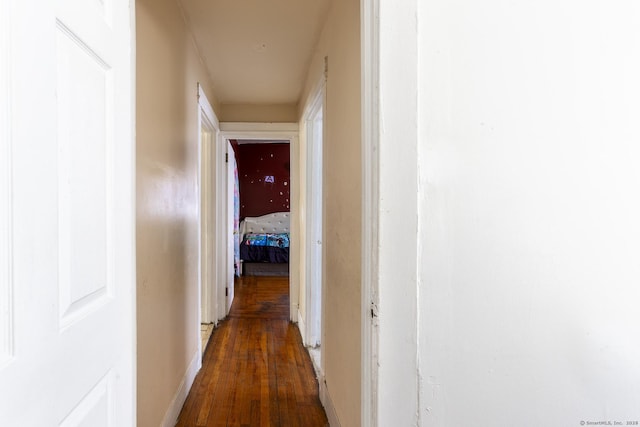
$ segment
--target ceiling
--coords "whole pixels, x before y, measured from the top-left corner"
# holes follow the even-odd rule
[[[216,99],[222,104],[294,104],[298,102],[313,50],[318,40],[331,0],[180,0],[199,49],[211,78]]]

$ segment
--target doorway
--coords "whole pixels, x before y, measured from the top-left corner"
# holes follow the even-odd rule
[[[297,222],[298,208],[294,202],[299,196],[299,190],[296,185],[298,179],[296,159],[298,148],[298,123],[221,123],[217,145],[226,151],[231,140],[254,141],[280,141],[289,143],[290,157],[290,178],[289,183],[291,196],[289,205],[291,219],[289,272],[290,320],[297,321],[297,312],[299,296],[299,277],[300,273],[298,220]],[[226,163],[216,163],[216,177],[221,181],[219,185],[226,189],[226,196],[216,198],[224,204],[218,212],[223,214],[218,216],[218,220],[222,225],[224,239],[219,239],[216,243],[219,250],[225,253],[224,274],[234,271],[234,254],[231,243],[234,238],[229,219],[230,204],[233,199],[229,194],[231,186],[228,182],[230,178]],[[219,290],[220,300],[225,301],[225,289]],[[232,299],[227,299],[226,312],[230,309]]]
[[[305,213],[306,217],[305,262],[305,315],[303,335],[316,369],[321,376],[323,371],[321,346],[322,340],[323,294],[323,192],[322,180],[323,174],[324,99],[325,93],[325,82],[323,77],[305,114],[306,136],[306,170]]]

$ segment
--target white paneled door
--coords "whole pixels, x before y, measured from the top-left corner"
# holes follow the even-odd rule
[[[21,427],[38,426],[131,426],[135,424],[134,323],[135,315],[134,166],[132,74],[132,7],[128,0],[0,0],[0,425]]]

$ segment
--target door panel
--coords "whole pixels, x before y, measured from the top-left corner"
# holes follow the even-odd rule
[[[33,0],[14,1],[0,0],[3,39],[0,68],[2,130],[0,134],[0,232],[0,413],[0,426],[134,426],[134,307],[135,278],[134,255],[134,176],[132,122],[131,14],[127,0],[61,1]]]
[[[113,263],[113,243],[108,231],[113,229],[113,133],[105,131],[113,126],[113,88],[111,67],[59,21],[57,27],[57,115],[59,167],[58,183],[59,207],[59,272],[60,314],[63,327],[105,305],[113,291],[112,275],[109,271]]]
[[[226,141],[227,159],[227,190],[226,188],[227,202],[226,204],[227,208],[227,251],[226,274],[226,285],[227,289],[226,306],[226,313],[228,316],[234,297],[235,247],[235,239],[239,237],[234,234],[235,226],[235,205],[234,201],[235,183],[235,172],[236,163],[234,151],[230,143]]]
[[[215,252],[216,260],[216,271],[217,309],[218,320],[225,318],[228,313],[230,300],[229,299],[229,271],[232,266],[232,261],[229,257],[229,231],[228,190],[227,145],[226,140],[218,135],[215,147],[215,156],[214,160],[215,168],[215,182],[216,226],[217,236],[221,236],[217,240]]]
[[[113,380],[112,375],[109,375],[102,380],[88,393],[62,422],[59,426],[64,427],[106,427],[114,425],[111,414],[113,410],[113,389],[112,384]]]

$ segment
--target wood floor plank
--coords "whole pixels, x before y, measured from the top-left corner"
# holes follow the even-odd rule
[[[191,399],[198,411],[196,425],[197,427],[206,426],[209,415],[210,415],[211,405],[204,403],[214,401],[216,388],[221,375],[221,367],[224,362],[224,358],[219,356],[209,362],[210,363],[201,369],[201,375],[208,376],[208,381],[204,377],[202,381],[194,383],[192,390],[196,390],[194,385],[198,384],[199,386],[196,393],[201,395],[204,392],[204,398],[200,399]],[[228,327],[226,328],[220,328],[214,339],[209,344],[211,348],[232,346],[235,341],[235,334],[230,332],[236,332],[234,328]]]
[[[190,427],[270,426],[277,427],[325,427],[329,424],[318,397],[318,385],[310,358],[302,343],[297,327],[289,322],[288,277],[250,277],[246,276],[236,281],[234,302],[228,317],[214,330],[203,358],[203,366],[196,378],[179,417],[177,426]]]

